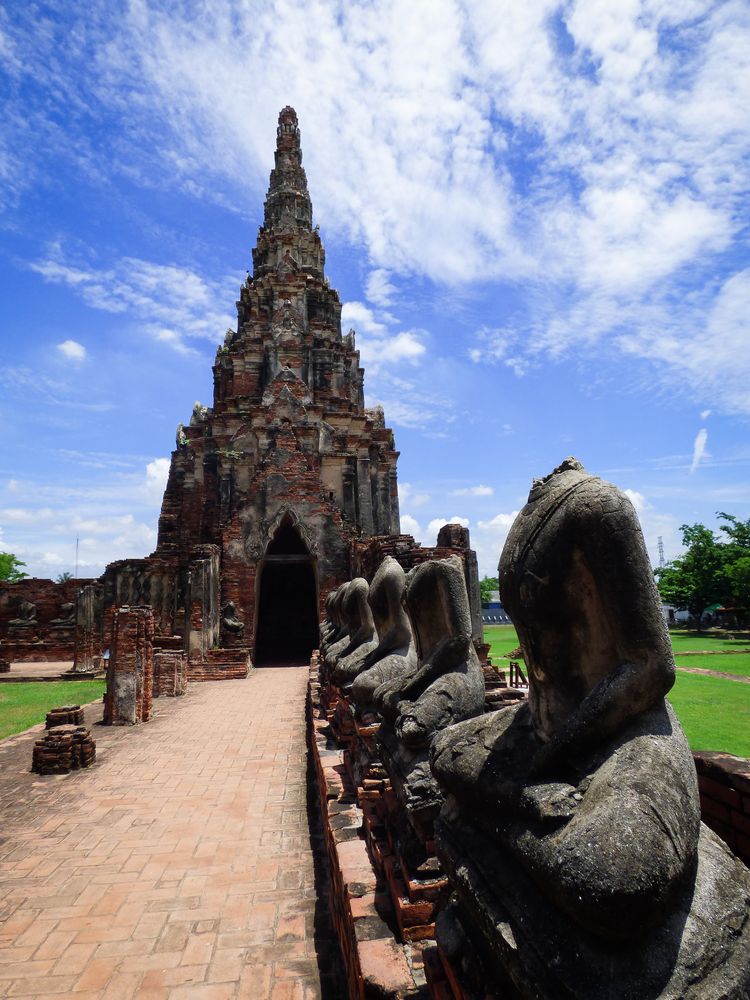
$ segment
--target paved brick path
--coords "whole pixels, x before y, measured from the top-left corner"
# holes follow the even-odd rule
[[[324,931],[307,815],[304,702],[307,668],[256,670],[247,680],[193,684],[185,698],[156,700],[156,717],[146,725],[125,729],[94,726],[99,761],[92,769],[62,777],[29,774],[33,734],[0,744],[0,996],[60,996],[189,1000],[235,998],[298,1000],[335,995],[335,963]],[[88,710],[87,721],[96,721],[97,708]]]

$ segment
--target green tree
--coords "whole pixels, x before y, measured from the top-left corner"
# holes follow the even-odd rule
[[[16,582],[27,577],[27,573],[24,572],[19,568],[27,565],[12,553],[0,552],[0,580],[10,582]]]
[[[64,583],[68,581],[73,579],[73,575],[70,571],[66,571],[59,574],[56,579],[56,583]]]
[[[498,590],[499,586],[498,578],[484,577],[480,582],[481,603],[484,605],[490,602],[492,593]]]
[[[687,550],[684,555],[656,570],[659,590],[663,600],[679,609],[686,609],[699,625],[706,609],[713,604],[725,603],[731,592],[731,586],[727,572],[730,546],[719,541],[711,530],[700,524],[681,525],[682,541]]]

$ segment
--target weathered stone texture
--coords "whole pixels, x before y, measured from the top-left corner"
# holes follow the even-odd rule
[[[469,939],[476,940],[489,971],[510,978],[521,996],[540,1000],[560,997],[686,1000],[741,1000],[750,991],[750,873],[701,822],[695,767],[681,728],[664,697],[675,677],[672,654],[637,516],[626,496],[570,459],[532,487],[528,502],[512,526],[500,562],[500,595],[517,629],[529,678],[529,701],[461,723],[439,732],[431,747],[431,768],[448,797],[434,828],[438,853],[455,891],[455,914]]]

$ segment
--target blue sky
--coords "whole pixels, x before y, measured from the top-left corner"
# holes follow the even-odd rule
[[[750,263],[747,198],[750,133],[750,9],[745,3],[660,0],[324,2],[91,2],[84,4],[9,3],[0,15],[0,85],[7,99],[0,125],[0,420],[0,549],[17,552],[36,576],[72,571],[79,538],[79,575],[98,574],[111,559],[149,554],[155,544],[157,516],[176,425],[188,419],[195,399],[210,404],[212,356],[235,318],[234,303],[251,258],[272,162],[277,113],[287,103],[297,109],[314,212],[327,250],[327,274],[344,301],[344,324],[355,328],[366,371],[367,404],[382,402],[399,446],[403,528],[430,545],[441,522],[458,517],[468,521],[483,573],[493,573],[509,525],[533,479],[570,454],[631,493],[654,561],[660,535],[668,558],[678,554],[681,522],[714,524],[717,510],[750,517]]]

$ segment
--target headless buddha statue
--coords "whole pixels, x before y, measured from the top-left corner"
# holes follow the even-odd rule
[[[529,701],[459,724],[439,733],[432,745],[431,768],[439,784],[451,795],[436,826],[439,853],[474,918],[486,927],[487,910],[478,900],[497,892],[497,901],[511,932],[487,936],[523,997],[741,997],[743,992],[691,992],[679,965],[684,950],[705,952],[710,935],[700,926],[707,916],[699,910],[721,882],[727,930],[718,953],[705,959],[708,966],[736,944],[738,921],[747,940],[750,917],[739,917],[750,896],[747,872],[739,895],[726,892],[741,866],[701,824],[695,767],[682,730],[665,698],[676,676],[670,642],[637,516],[628,498],[611,485],[587,474],[575,459],[568,459],[545,479],[534,482],[528,502],[512,526],[499,564],[500,597],[518,632],[529,677]],[[699,835],[706,869],[718,861],[721,873],[700,896]],[[461,868],[463,848],[474,862]],[[541,928],[530,934],[530,914]],[[685,938],[687,915],[696,916]]]
[[[377,571],[370,586],[368,600],[372,613],[378,638],[377,646],[370,651],[362,663],[360,671],[353,682],[351,692],[352,698],[361,711],[372,710],[375,693],[384,683],[413,674],[417,667],[417,655],[409,619],[403,604],[407,576],[400,564],[392,556],[386,556]]]
[[[335,684],[342,686],[351,682],[358,672],[360,665],[377,643],[377,638],[371,611],[367,600],[369,588],[367,581],[361,577],[357,577],[348,583],[343,603],[343,613],[348,625],[348,642],[342,647],[338,643],[331,647],[326,657],[326,665],[329,675]]]

